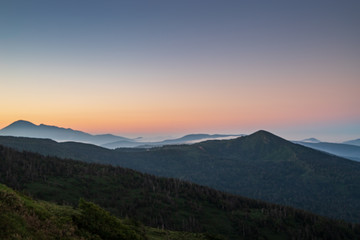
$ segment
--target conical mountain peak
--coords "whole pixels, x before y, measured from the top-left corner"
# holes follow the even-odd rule
[[[17,121],[16,121],[4,128],[5,129],[12,128],[16,128],[31,127],[36,127],[36,125],[28,121],[23,120],[19,120]]]
[[[274,134],[264,130],[260,130],[256,132],[246,137],[248,138],[245,139],[252,141],[266,143],[264,144],[272,143],[287,142],[286,140]]]

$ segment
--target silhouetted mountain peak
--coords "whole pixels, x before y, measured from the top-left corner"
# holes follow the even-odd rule
[[[259,130],[250,135],[258,135],[269,136],[272,135],[270,136],[275,136],[275,135],[265,130]]]
[[[27,121],[19,120],[0,130],[0,135],[13,136],[27,137],[36,138],[48,138],[57,141],[72,141],[88,143],[99,145],[120,140],[131,140],[126,138],[109,134],[98,135],[94,135],[84,132],[76,130],[69,128],[65,128],[43,124],[37,125]]]
[[[20,120],[16,121],[4,128],[2,129],[17,128],[32,127],[36,127],[36,125],[28,121],[23,120]]]
[[[268,144],[272,143],[287,142],[286,140],[282,138],[267,131],[263,130],[260,130],[248,136],[245,139],[258,142],[261,143]]]

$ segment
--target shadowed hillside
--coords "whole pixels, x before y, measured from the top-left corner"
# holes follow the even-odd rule
[[[65,158],[72,158],[84,161],[97,162],[122,166],[157,175],[182,179],[205,185],[224,191],[271,202],[293,206],[323,215],[354,222],[360,222],[360,164],[355,162],[311,149],[285,140],[265,131],[260,131],[251,135],[231,140],[208,141],[191,145],[178,145],[147,149],[118,149],[113,151],[89,145],[76,143],[58,143],[45,140],[34,139],[1,137],[0,142],[9,146],[42,153],[48,155],[54,155]]]
[[[0,181],[40,199],[70,204],[76,206],[80,198],[93,201],[118,216],[133,218],[147,225],[166,229],[197,232],[205,232],[208,239],[277,239],[353,239],[360,236],[358,225],[350,224],[332,220],[295,209],[240,197],[224,193],[202,186],[173,179],[160,178],[126,169],[96,164],[89,164],[70,160],[66,160],[25,152],[21,153],[0,146]]]

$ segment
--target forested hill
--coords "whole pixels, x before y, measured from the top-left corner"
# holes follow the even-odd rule
[[[360,238],[360,226],[332,220],[299,210],[236,196],[214,190],[210,188],[174,179],[161,178],[118,167],[86,163],[49,157],[27,152],[20,152],[0,146],[0,182],[29,194],[39,199],[61,203],[76,205],[81,197],[96,203],[118,216],[133,218],[147,225],[167,229],[196,232],[206,232],[213,239],[352,239]]]
[[[47,155],[78,159],[83,161],[105,163],[125,167],[160,176],[177,178],[208,186],[220,190],[248,197],[291,206],[334,218],[360,223],[360,163],[341,158],[292,143],[265,131],[259,131],[251,135],[231,140],[208,141],[191,145],[177,145],[148,149],[124,149],[110,150],[87,144],[73,143],[57,143],[51,140],[20,138],[0,137],[0,143],[23,150],[35,151]]]

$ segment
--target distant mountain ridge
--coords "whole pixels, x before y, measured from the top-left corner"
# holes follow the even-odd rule
[[[321,141],[315,138],[308,138],[301,141],[302,142],[317,143],[321,142]]]
[[[360,162],[360,146],[341,143],[337,143],[319,142],[307,142],[301,141],[297,142],[297,141],[293,143],[296,143],[314,149],[332,154],[338,156],[346,158],[351,160],[358,161]]]
[[[360,146],[360,139],[354,139],[356,140],[352,140],[343,142],[344,144],[348,144],[353,145]]]
[[[169,145],[182,144],[189,144],[203,141],[210,140],[229,138],[235,138],[240,136],[244,136],[243,134],[237,135],[212,134],[190,134],[179,138],[173,139],[167,139],[162,141],[154,142],[135,142],[118,141],[110,143],[104,144],[101,146],[112,149],[128,147],[147,148],[161,146]]]
[[[74,130],[70,128],[64,128],[42,124],[36,125],[28,121],[19,120],[0,130],[0,135],[7,136],[32,137],[30,138],[48,138],[57,141],[61,142],[66,141],[71,141],[89,143],[97,145],[101,145],[107,143],[117,141],[123,141],[132,142],[133,140],[125,137],[117,136],[110,134],[93,135],[80,131]]]
[[[36,125],[28,121],[23,120],[19,120],[0,130],[0,136],[12,136],[19,137],[40,138],[51,139],[58,142],[65,142],[69,141],[93,144],[107,148],[113,149],[118,148],[126,148],[141,147],[146,148],[174,144],[184,144],[197,141],[197,142],[211,139],[234,138],[242,135],[201,134],[191,134],[178,138],[165,140],[157,142],[147,142],[141,141],[142,138],[131,139],[125,137],[108,134],[93,135],[88,133],[68,128],[64,128],[42,124]]]

